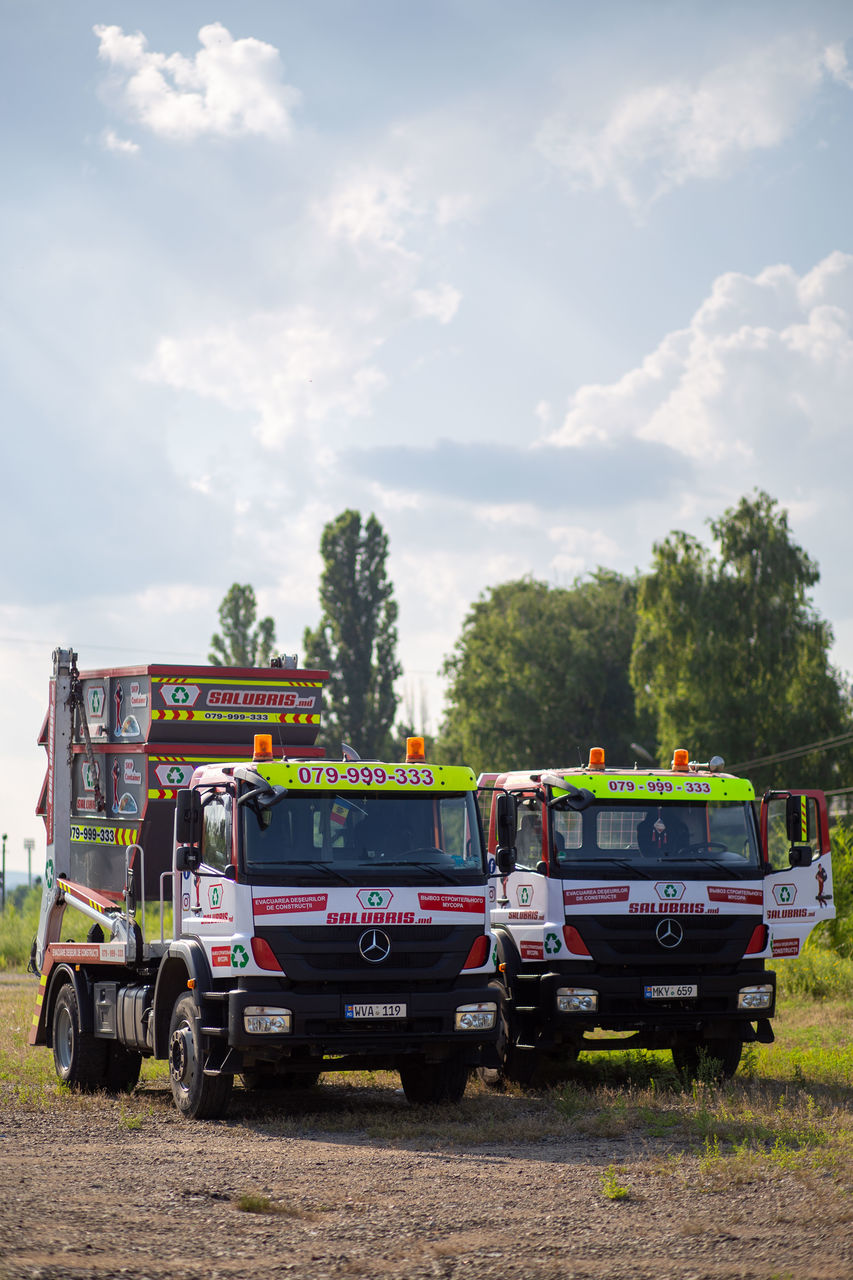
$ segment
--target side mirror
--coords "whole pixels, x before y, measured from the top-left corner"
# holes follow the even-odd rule
[[[787,798],[786,805],[786,826],[788,839],[792,845],[807,844],[814,836],[812,817],[813,809],[808,797],[800,795],[792,795]]]
[[[175,845],[198,845],[201,839],[202,831],[202,805],[200,793],[196,790],[188,788],[179,788],[177,794],[175,820]]]
[[[792,844],[789,859],[789,863],[792,868],[797,867],[802,867],[811,865],[813,858],[813,852],[811,846],[807,844]]]
[[[515,869],[516,859],[516,850],[515,843],[517,828],[517,800],[514,794],[507,792],[501,792],[496,795],[495,808],[495,824],[496,842],[495,859],[499,874],[508,875]]]
[[[548,808],[558,811],[568,811],[581,812],[590,806],[595,800],[594,794],[586,788],[577,788],[569,785],[562,780],[557,784],[568,789],[565,794],[552,798],[548,803]]]
[[[176,870],[181,872],[186,871],[196,872],[201,864],[201,857],[199,847],[185,844],[178,846],[176,850],[175,861]]]

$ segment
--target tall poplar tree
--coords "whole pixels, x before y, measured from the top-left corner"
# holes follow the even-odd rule
[[[306,666],[329,670],[330,678],[326,690],[325,724],[320,738],[335,755],[343,741],[354,748],[362,758],[383,758],[391,750],[391,730],[399,701],[393,685],[403,670],[396,657],[398,609],[386,569],[388,538],[374,514],[363,523],[359,511],[346,510],[324,527],[320,547],[324,564],[319,589],[321,616],[317,630],[306,629],[302,640]]]
[[[221,633],[215,633],[211,639],[211,649],[207,658],[212,665],[255,666],[268,666],[276,644],[274,620],[267,616],[256,623],[257,603],[254,590],[251,585],[234,583],[229,589],[219,607]]]

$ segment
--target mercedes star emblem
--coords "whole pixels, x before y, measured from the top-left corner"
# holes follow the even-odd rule
[[[655,934],[660,945],[667,948],[673,948],[679,945],[683,939],[683,930],[681,925],[677,920],[667,917],[658,923]]]
[[[380,930],[374,929],[361,934],[358,945],[360,953],[365,960],[371,963],[379,963],[385,960],[390,955],[391,943],[387,934]]]

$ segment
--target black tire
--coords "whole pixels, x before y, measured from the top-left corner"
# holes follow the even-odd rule
[[[233,1079],[232,1075],[206,1076],[203,1071],[205,1052],[198,1011],[191,993],[187,992],[179,997],[172,1012],[169,1035],[169,1052],[170,1084],[175,1105],[182,1116],[193,1119],[214,1118],[223,1113],[232,1091]]]
[[[673,1048],[672,1053],[673,1063],[681,1079],[686,1083],[698,1080],[717,1082],[733,1077],[737,1070],[742,1055],[743,1043],[741,1037],[735,1037],[704,1040],[685,1047]]]
[[[432,1105],[447,1103],[458,1103],[464,1095],[467,1084],[469,1070],[462,1057],[457,1055],[438,1063],[429,1063],[418,1057],[403,1061],[399,1064],[399,1072],[404,1093],[409,1104]]]
[[[313,1088],[317,1083],[322,1073],[318,1071],[303,1072],[291,1071],[277,1072],[271,1069],[256,1069],[242,1072],[243,1083],[246,1089],[253,1092],[307,1089]]]
[[[538,1052],[531,1050],[521,1050],[516,1047],[518,1037],[517,1020],[505,986],[501,981],[491,984],[498,1002],[499,1031],[497,1049],[500,1062],[497,1068],[477,1068],[477,1074],[482,1083],[493,1091],[502,1092],[509,1082],[526,1088],[532,1084],[540,1064]]]
[[[53,1054],[56,1072],[61,1081],[77,1091],[90,1093],[105,1087],[109,1043],[81,1030],[79,1008],[75,987],[68,982],[59,992],[54,1007],[52,1025]]]
[[[115,1041],[109,1043],[105,1080],[105,1088],[109,1093],[129,1093],[138,1083],[142,1061],[142,1053],[131,1050]]]

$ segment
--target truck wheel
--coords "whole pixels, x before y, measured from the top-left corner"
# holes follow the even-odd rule
[[[184,1117],[193,1119],[214,1118],[222,1114],[232,1091],[233,1079],[232,1075],[204,1076],[204,1048],[198,1012],[192,995],[188,991],[178,999],[173,1010],[170,1025],[169,1050],[170,1083],[174,1101],[179,1111]]]
[[[497,1068],[477,1068],[477,1074],[482,1083],[493,1091],[502,1092],[509,1082],[525,1087],[531,1085],[539,1065],[539,1055],[533,1050],[520,1050],[515,1046],[518,1038],[517,1021],[503,984],[491,983],[498,999],[499,1017],[499,1027],[497,1047],[500,1064]]]
[[[743,1042],[740,1036],[699,1041],[687,1047],[673,1048],[672,1053],[673,1062],[679,1075],[686,1084],[698,1079],[702,1080],[719,1081],[730,1078],[735,1074],[742,1055]]]
[[[105,1087],[108,1092],[123,1093],[131,1091],[138,1083],[142,1061],[141,1053],[127,1049],[116,1041],[109,1043],[105,1079]]]
[[[457,1055],[438,1063],[428,1063],[418,1056],[400,1063],[399,1070],[402,1085],[407,1101],[413,1104],[423,1104],[458,1103],[464,1095],[468,1077],[468,1068],[461,1056]]]
[[[76,1090],[83,1092],[92,1092],[104,1088],[107,1065],[108,1042],[81,1030],[77,996],[74,986],[68,982],[59,992],[54,1008],[52,1026],[53,1053],[56,1072],[60,1080]]]

